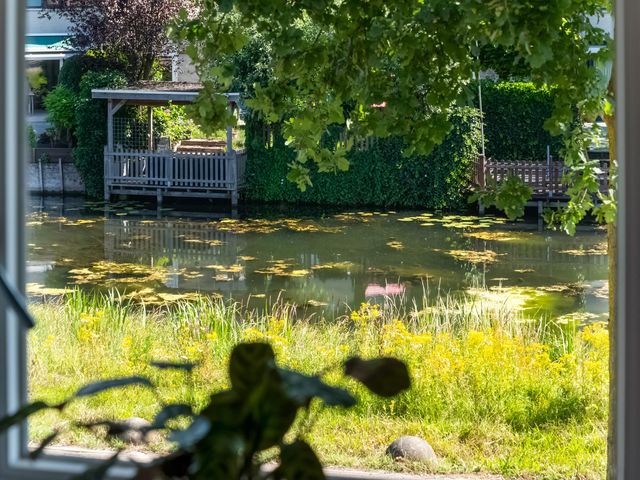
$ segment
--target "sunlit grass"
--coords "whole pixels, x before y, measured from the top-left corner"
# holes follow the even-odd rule
[[[211,391],[226,386],[226,362],[233,345],[240,341],[268,341],[273,345],[281,363],[310,373],[329,368],[328,380],[353,388],[360,400],[354,410],[322,410],[310,438],[327,464],[422,471],[427,467],[394,463],[383,454],[387,445],[401,434],[418,434],[430,441],[441,459],[437,470],[459,472],[488,471],[529,478],[602,478],[605,460],[608,334],[601,323],[582,328],[520,318],[510,311],[482,301],[442,296],[423,309],[400,302],[377,305],[365,304],[345,318],[330,322],[318,317],[300,319],[293,307],[277,303],[262,313],[220,300],[203,298],[193,302],[176,302],[164,308],[148,309],[113,295],[89,295],[76,291],[59,300],[30,306],[39,323],[30,336],[30,396],[57,402],[72,394],[79,386],[100,378],[137,374],[149,375],[160,387],[160,399],[150,392],[134,388],[110,392],[72,405],[64,418],[52,413],[35,418],[31,425],[33,439],[44,438],[54,425],[68,424],[70,418],[84,421],[136,416],[151,419],[162,401],[191,401],[202,407]],[[391,400],[378,399],[341,377],[337,370],[329,370],[354,353],[363,356],[394,355],[406,361],[414,383],[411,391]],[[160,373],[148,365],[151,360],[198,361],[191,385],[181,373]],[[61,442],[94,447],[107,446],[106,442],[74,429]]]

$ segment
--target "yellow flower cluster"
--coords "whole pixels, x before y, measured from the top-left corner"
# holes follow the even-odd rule
[[[94,314],[82,313],[79,315],[80,323],[77,332],[77,338],[80,343],[83,344],[91,343],[98,338],[98,328],[101,321],[104,317],[104,311],[98,309]]]
[[[362,303],[359,309],[351,312],[350,316],[351,320],[360,325],[365,324],[381,317],[380,307],[376,304]]]

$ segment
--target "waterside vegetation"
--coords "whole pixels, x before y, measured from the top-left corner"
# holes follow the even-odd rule
[[[162,402],[192,402],[198,409],[206,404],[209,392],[227,387],[226,366],[233,345],[243,341],[266,341],[272,345],[282,365],[311,374],[338,365],[350,356],[396,356],[408,364],[412,378],[412,389],[393,399],[380,399],[338,375],[329,374],[327,380],[350,388],[360,399],[352,410],[314,410],[315,425],[308,439],[325,464],[420,471],[466,472],[483,471],[545,479],[596,479],[602,476],[606,461],[606,430],[608,334],[604,324],[581,326],[576,323],[560,325],[527,319],[511,311],[468,299],[441,296],[424,308],[398,303],[365,304],[335,322],[318,317],[299,318],[295,308],[285,304],[266,305],[262,312],[221,300],[204,298],[148,308],[120,297],[116,291],[109,294],[88,294],[78,290],[30,306],[38,322],[30,337],[30,396],[53,402],[69,397],[79,387],[96,379],[134,375],[146,375],[161,387]],[[40,440],[71,418],[81,421],[135,417],[151,419],[159,409],[160,399],[147,390],[134,387],[116,392],[107,392],[73,404],[62,418],[52,411],[35,417],[31,423],[33,440]],[[430,440],[441,460],[437,467],[393,462],[384,455],[385,446],[402,434],[418,434]],[[189,382],[181,373],[160,373],[148,364],[154,360],[198,362]],[[114,446],[73,428],[59,442],[94,447]],[[165,451],[168,445],[160,440],[154,448]]]

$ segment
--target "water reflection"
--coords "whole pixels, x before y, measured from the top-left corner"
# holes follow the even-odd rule
[[[480,288],[492,293],[493,301],[500,302],[516,295],[530,295],[538,306],[535,313],[558,316],[584,310],[601,318],[607,312],[606,288],[607,262],[601,248],[606,236],[595,228],[584,228],[574,237],[538,230],[536,225],[518,224],[506,225],[499,219],[388,212],[322,212],[315,215],[277,214],[266,210],[247,213],[236,219],[205,214],[198,218],[166,210],[158,220],[156,212],[148,212],[143,204],[124,203],[104,209],[102,203],[49,199],[45,203],[34,202],[27,222],[29,237],[28,277],[33,291],[77,285],[83,288],[116,289],[132,294],[144,291],[147,299],[161,300],[192,292],[229,297],[263,306],[266,298],[279,298],[309,308],[338,314],[365,301],[378,301],[396,295],[420,304],[425,290],[432,295]],[[544,292],[544,299],[532,293]]]

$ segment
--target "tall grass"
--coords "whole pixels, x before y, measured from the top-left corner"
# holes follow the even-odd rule
[[[598,324],[582,328],[562,328],[546,320],[528,320],[498,305],[487,304],[465,297],[429,296],[423,308],[403,301],[386,301],[381,305],[363,304],[347,316],[329,321],[319,316],[302,318],[293,306],[278,301],[259,312],[240,304],[211,299],[183,302],[152,309],[122,299],[117,292],[91,295],[77,290],[60,299],[30,305],[38,324],[30,336],[31,396],[54,401],[61,400],[83,384],[100,378],[136,374],[148,375],[160,385],[162,401],[190,400],[202,406],[211,392],[226,386],[226,362],[233,345],[241,341],[268,341],[273,345],[281,364],[308,372],[328,371],[328,379],[336,383],[345,382],[334,368],[350,355],[394,355],[407,362],[414,382],[411,391],[391,400],[378,399],[354,384],[348,384],[361,400],[353,410],[322,412],[311,439],[327,462],[368,467],[399,468],[384,457],[384,447],[400,434],[419,434],[427,437],[443,460],[438,468],[444,471],[471,471],[476,469],[549,478],[600,478],[604,467],[607,393],[607,328]],[[145,390],[129,388],[74,404],[68,415],[82,420],[136,416],[151,418],[159,407],[159,398]],[[149,366],[151,360],[186,360],[198,362],[191,387],[179,373],[159,373]],[[55,423],[69,421],[49,413],[33,421],[33,437],[42,439]],[[104,444],[74,431],[63,440],[92,446]]]

